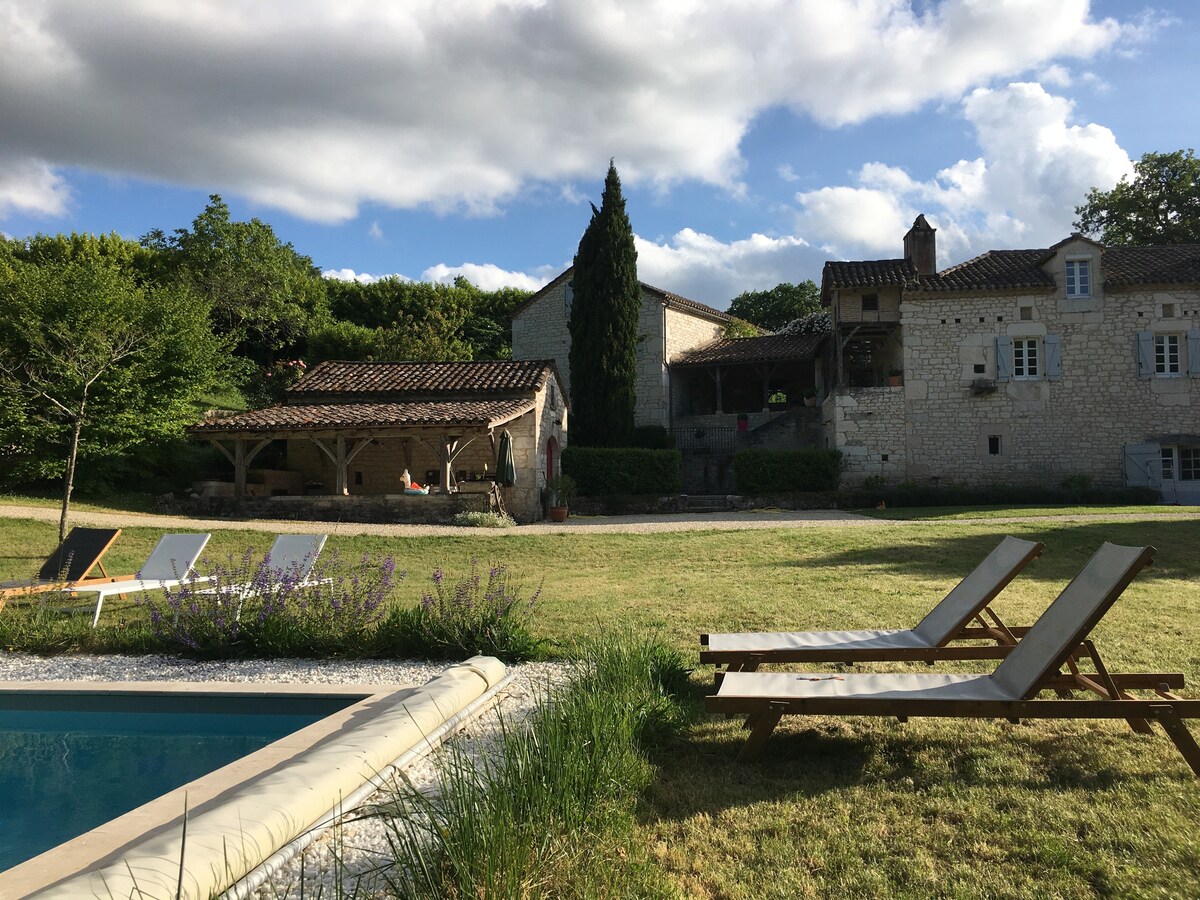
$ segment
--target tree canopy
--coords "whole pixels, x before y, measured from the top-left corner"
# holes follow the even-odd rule
[[[1075,229],[1098,238],[1105,245],[1142,245],[1200,243],[1200,160],[1196,159],[1192,148],[1166,153],[1147,152],[1136,164],[1133,179],[1123,178],[1110,192],[1092,188],[1083,205],[1076,207]]]
[[[820,289],[811,279],[797,284],[781,283],[770,289],[744,292],[732,301],[728,311],[731,315],[770,331],[778,331],[790,322],[820,310]]]
[[[209,328],[207,304],[175,285],[146,288],[112,260],[83,254],[74,258],[18,263],[0,284],[0,392],[6,412],[0,420],[0,446],[10,465],[31,477],[62,477],[63,497],[60,536],[65,533],[77,462],[92,456],[116,454],[136,445],[178,435],[197,416],[191,401],[217,381],[225,353]]]
[[[641,303],[641,290],[637,275],[637,254],[616,167],[610,162],[600,209],[595,208],[577,249],[570,288],[573,294],[569,324],[571,339],[569,355],[572,407],[572,443],[585,446],[629,446],[633,437],[637,366],[637,326]]]

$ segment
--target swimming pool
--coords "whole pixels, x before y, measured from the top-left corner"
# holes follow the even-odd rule
[[[5,870],[330,715],[361,699],[356,696],[253,696],[178,692],[158,694],[27,693],[0,693],[0,825],[0,872]]]

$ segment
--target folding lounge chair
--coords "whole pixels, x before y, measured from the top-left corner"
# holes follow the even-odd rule
[[[1194,771],[1200,777],[1200,749],[1182,719],[1200,717],[1200,700],[1186,700],[1171,692],[1184,684],[1182,674],[1109,674],[1088,635],[1136,575],[1153,558],[1154,547],[1134,548],[1105,543],[991,674],[860,674],[731,672],[720,675],[718,693],[705,698],[707,710],[746,716],[750,735],[738,757],[741,762],[756,757],[783,714],[910,717],[1001,718],[1016,722],[1023,718],[1102,718],[1127,720],[1136,732],[1150,733],[1150,721],[1158,721]],[[1076,660],[1085,654],[1093,658],[1096,674],[1080,673]],[[1071,690],[1087,690],[1101,699],[1069,699]],[[1157,695],[1152,699],[1139,699],[1128,691],[1147,688]],[[1058,699],[1035,699],[1043,690],[1055,690]]]
[[[1025,629],[1008,629],[989,606],[996,596],[1034,559],[1042,554],[1045,545],[1008,536],[911,630],[901,630],[732,633],[701,635],[700,662],[727,666],[729,671],[755,671],[761,663],[882,661],[903,660],[934,662],[940,659],[1004,658]],[[994,645],[950,645],[951,641],[965,639],[991,639]]]
[[[173,587],[183,583],[196,584],[210,582],[212,577],[197,577],[194,573],[194,565],[212,535],[206,534],[170,534],[163,536],[145,563],[134,577],[121,581],[79,585],[64,589],[73,596],[86,593],[95,593],[97,597],[92,626],[96,628],[104,599],[109,596]]]
[[[270,593],[286,583],[296,587],[308,587],[324,583],[331,583],[332,579],[312,579],[312,572],[327,540],[327,534],[309,535],[279,535],[259,565],[251,581],[247,583],[217,585],[201,592],[208,595],[217,594],[237,600],[239,616],[241,600]]]
[[[102,558],[121,533],[121,529],[100,529],[76,527],[72,529],[52,554],[48,557],[35,578],[0,583],[0,609],[6,597],[60,590],[65,586],[71,586],[116,581],[128,576],[110,576],[104,569]],[[88,577],[96,567],[101,572],[100,577]]]

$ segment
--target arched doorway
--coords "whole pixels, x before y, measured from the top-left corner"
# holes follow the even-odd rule
[[[556,438],[552,436],[546,440],[546,478],[549,480],[555,477],[559,464],[559,446]]]

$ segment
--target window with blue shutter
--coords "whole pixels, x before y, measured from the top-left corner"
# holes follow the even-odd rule
[[[1044,340],[1045,350],[1045,377],[1050,380],[1059,380],[1062,376],[1062,362],[1061,337],[1057,335],[1047,335]]]
[[[996,349],[997,381],[1010,381],[1013,373],[1013,352],[1012,339],[1004,334],[996,337]]]
[[[1188,332],[1187,339],[1188,369],[1188,376],[1195,378],[1200,377],[1200,329],[1192,329]]]
[[[1136,340],[1135,344],[1136,352],[1137,377],[1141,379],[1148,379],[1153,376],[1155,359],[1153,333],[1146,331],[1136,332]]]

